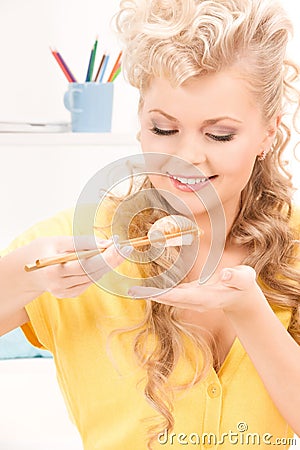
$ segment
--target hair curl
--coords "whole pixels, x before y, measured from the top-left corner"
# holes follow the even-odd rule
[[[261,280],[263,292],[270,304],[292,309],[292,319],[288,330],[300,345],[300,299],[299,272],[295,267],[298,253],[295,242],[299,237],[299,230],[292,229],[290,219],[294,208],[292,198],[294,189],[282,155],[291,138],[291,128],[295,129],[300,107],[300,95],[294,84],[299,79],[300,70],[294,63],[286,59],[286,47],[293,27],[282,7],[273,0],[121,0],[120,10],[115,17],[115,26],[125,44],[122,63],[127,78],[140,92],[140,107],[143,102],[143,95],[154,77],[165,77],[176,87],[194,77],[199,77],[235,67],[247,82],[260,107],[266,123],[278,115],[285,116],[279,127],[271,150],[264,161],[256,161],[250,180],[241,195],[241,208],[228,237],[233,242],[250,250],[243,263],[252,266]],[[149,428],[149,449],[161,429],[172,429],[175,421],[172,415],[171,388],[168,384],[169,377],[185,347],[183,339],[190,339],[203,356],[204,366],[196,365],[194,383],[202,377],[217,359],[217,349],[203,329],[202,333],[178,319],[176,308],[146,301],[145,321],[135,327],[139,332],[136,338],[135,352],[146,369],[148,376],[145,395],[149,402],[163,417],[164,421]],[[141,265],[141,273],[148,277],[156,275],[171,265],[176,255],[176,250],[166,249],[166,253],[159,259],[151,263]],[[131,230],[131,237],[146,233],[152,224],[161,216],[149,206],[147,213],[140,214]],[[147,353],[145,344],[150,335],[157,337],[155,348]],[[293,107],[293,122],[288,125],[287,109]],[[147,177],[139,189],[153,187]],[[116,205],[124,199],[111,196]],[[127,196],[132,195],[134,185]]]

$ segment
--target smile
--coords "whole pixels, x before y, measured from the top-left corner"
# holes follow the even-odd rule
[[[179,181],[184,184],[192,185],[193,184],[202,183],[206,181],[208,181],[209,177],[193,178],[183,178],[175,176],[172,176],[174,179]]]
[[[205,186],[206,185],[211,181],[217,177],[217,175],[215,175],[207,177],[184,177],[173,175],[167,173],[173,185],[173,186],[182,191],[193,191],[198,190]]]

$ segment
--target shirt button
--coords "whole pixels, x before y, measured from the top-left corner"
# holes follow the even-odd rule
[[[219,396],[221,394],[221,390],[218,384],[214,383],[213,383],[209,385],[207,389],[208,394],[211,398],[215,398]]]

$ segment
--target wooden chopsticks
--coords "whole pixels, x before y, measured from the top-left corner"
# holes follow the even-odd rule
[[[30,272],[45,267],[52,265],[60,264],[79,259],[84,259],[92,257],[104,251],[113,244],[113,242],[106,247],[76,252],[62,253],[49,257],[36,260],[34,264],[26,264],[24,267],[25,271]],[[192,230],[186,230],[168,234],[155,238],[150,241],[148,236],[135,238],[130,239],[122,241],[119,244],[120,246],[131,245],[134,247],[140,247],[147,244],[151,243],[159,242],[173,238],[179,237],[188,234],[195,233],[200,234],[200,230],[196,228]]]

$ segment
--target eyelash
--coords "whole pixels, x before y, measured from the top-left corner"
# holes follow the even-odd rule
[[[215,135],[208,133],[205,135],[212,139],[219,142],[227,142],[231,141],[234,137],[234,134],[222,135]],[[161,136],[168,136],[176,134],[179,131],[177,130],[167,130],[159,129],[159,128],[155,126],[150,130],[155,134]]]
[[[234,137],[234,134],[222,135],[215,135],[207,133],[206,135],[216,141],[221,142],[227,142],[231,141]]]
[[[168,136],[176,134],[179,131],[175,130],[164,130],[157,128],[159,127],[154,126],[151,130],[154,134],[162,136]]]

